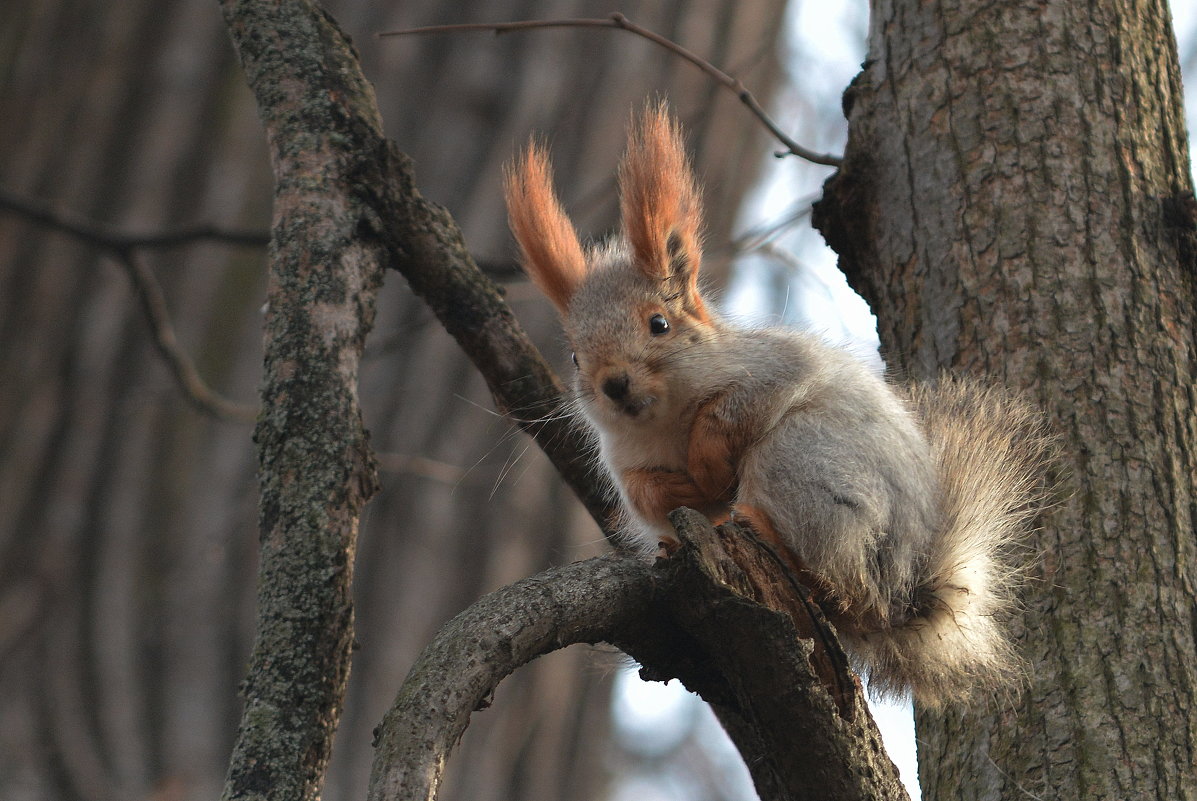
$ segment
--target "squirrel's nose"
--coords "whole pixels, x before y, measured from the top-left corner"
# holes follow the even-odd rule
[[[622,373],[617,376],[609,377],[602,382],[602,392],[613,401],[619,402],[625,399],[627,395],[629,386],[629,379],[626,373]]]

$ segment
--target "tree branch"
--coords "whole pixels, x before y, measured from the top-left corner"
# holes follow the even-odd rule
[[[776,154],[780,156],[792,154],[821,165],[837,167],[842,163],[842,157],[817,153],[800,145],[785,133],[767,114],[756,99],[740,80],[728,74],[696,54],[673,41],[635,23],[618,11],[604,19],[586,18],[551,20],[535,20],[500,23],[479,23],[430,26],[379,33],[379,37],[478,31],[490,31],[498,35],[509,32],[546,28],[603,28],[623,30],[641,37],[659,46],[693,64],[724,88],[732,92],[787,150]]]
[[[172,247],[200,240],[212,240],[235,246],[266,246],[268,235],[223,229],[211,226],[198,226],[144,235],[129,234],[91,220],[60,212],[0,188],[0,207],[41,225],[66,234],[108,253],[116,260],[130,281],[159,353],[164,359],[180,391],[200,411],[217,419],[235,422],[251,422],[256,418],[257,407],[229,400],[210,388],[200,375],[191,358],[179,344],[161,286],[153,272],[137,255],[139,249]]]
[[[234,402],[213,391],[202,378],[190,357],[178,342],[161,287],[151,269],[131,250],[116,257],[133,286],[138,302],[151,329],[155,345],[184,395],[196,408],[218,419],[239,422],[253,422],[257,414],[257,406]]]
[[[566,390],[517,321],[494,282],[479,270],[465,246],[459,227],[444,208],[425,199],[416,188],[410,159],[386,142],[386,182],[381,200],[387,225],[383,232],[395,257],[391,265],[404,276],[412,290],[422,298],[485,378],[498,410],[532,436],[614,545],[617,511],[613,498],[596,469],[595,445],[589,433],[567,413]]]
[[[16,213],[28,220],[73,236],[97,248],[120,253],[143,248],[168,248],[192,244],[198,241],[210,241],[237,247],[265,248],[269,243],[269,233],[225,228],[208,224],[199,224],[171,230],[138,234],[129,233],[94,220],[56,210],[47,205],[21,196],[0,186],[0,208]]]
[[[654,586],[651,565],[619,555],[598,558],[553,569],[501,589],[483,598],[449,622],[419,656],[376,734],[376,750],[368,795],[370,801],[434,799],[447,757],[466,729],[471,713],[482,708],[500,681],[520,666],[544,654],[573,643],[594,643],[612,638],[612,631],[642,623],[653,606]]]
[[[152,270],[138,255],[141,250],[177,247],[208,241],[235,247],[266,248],[271,236],[265,232],[230,229],[208,224],[201,224],[156,232],[130,233],[85,217],[64,212],[0,187],[0,208],[37,224],[72,237],[110,255],[129,279],[152,335],[156,348],[164,359],[178,389],[197,410],[219,420],[244,423],[255,421],[258,407],[229,399],[212,389],[203,379],[190,356],[179,343],[160,283]],[[499,281],[521,278],[523,274],[514,260],[493,259],[479,265],[482,271]]]
[[[483,707],[499,682],[515,669],[541,655],[574,643],[610,642],[640,661],[645,676],[661,681],[676,677],[711,703],[745,759],[762,799],[900,799],[907,798],[832,630],[808,596],[766,546],[733,525],[716,530],[698,513],[681,509],[673,518],[684,547],[654,567],[627,556],[605,557],[556,568],[488,595],[447,624],[416,662],[376,734],[376,752],[369,790],[370,801],[434,799],[447,757],[464,732],[471,713]]]

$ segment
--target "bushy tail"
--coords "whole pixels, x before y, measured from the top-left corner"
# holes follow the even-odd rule
[[[1019,673],[1019,662],[1006,629],[1015,601],[1015,594],[1030,558],[1025,541],[1031,520],[1039,511],[1047,495],[1046,476],[1051,447],[1039,417],[1031,408],[1001,391],[946,378],[937,385],[915,387],[909,398],[923,423],[939,470],[943,527],[932,545],[924,580],[916,590],[913,616],[902,626],[860,637],[854,648],[868,671],[871,691],[882,696],[900,694],[909,688],[921,705],[936,706],[1010,685]]]

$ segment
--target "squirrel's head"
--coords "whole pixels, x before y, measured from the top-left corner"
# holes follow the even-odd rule
[[[520,160],[507,170],[505,186],[510,225],[519,245],[525,271],[559,311],[576,356],[578,389],[593,416],[610,421],[650,421],[679,411],[677,405],[690,399],[685,355],[713,334],[713,323],[698,289],[702,222],[700,197],[686,158],[680,130],[663,105],[648,108],[634,128],[619,173],[622,232],[605,244],[585,249],[554,192],[548,158],[543,148],[533,142]]]

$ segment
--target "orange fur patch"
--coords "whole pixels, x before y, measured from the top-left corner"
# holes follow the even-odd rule
[[[533,141],[528,147],[523,158],[505,170],[504,187],[510,227],[521,249],[523,266],[532,280],[564,315],[570,299],[587,274],[587,263],[576,231],[553,191],[551,170],[545,150]]]
[[[697,278],[701,261],[701,237],[702,213],[700,196],[687,160],[680,130],[663,103],[654,108],[648,108],[630,137],[626,154],[620,168],[621,211],[624,230],[632,249],[637,266],[653,279],[686,278],[689,293],[698,299]],[[684,256],[686,276],[674,275],[674,262],[669,245],[671,237],[676,237],[678,252]]]
[[[723,406],[723,396],[718,396],[699,408],[692,423],[688,447],[688,469],[695,483],[708,496],[729,503],[734,499],[738,485],[739,464],[752,437],[753,433],[718,414]]]
[[[697,291],[697,286],[695,286],[692,307],[688,310],[696,322],[704,326],[711,326],[713,321],[701,297]]]
[[[663,469],[632,469],[624,472],[620,477],[631,504],[641,516],[650,521],[664,521],[667,513],[681,506],[687,506],[701,510],[710,504],[709,500],[693,483],[685,473]]]

